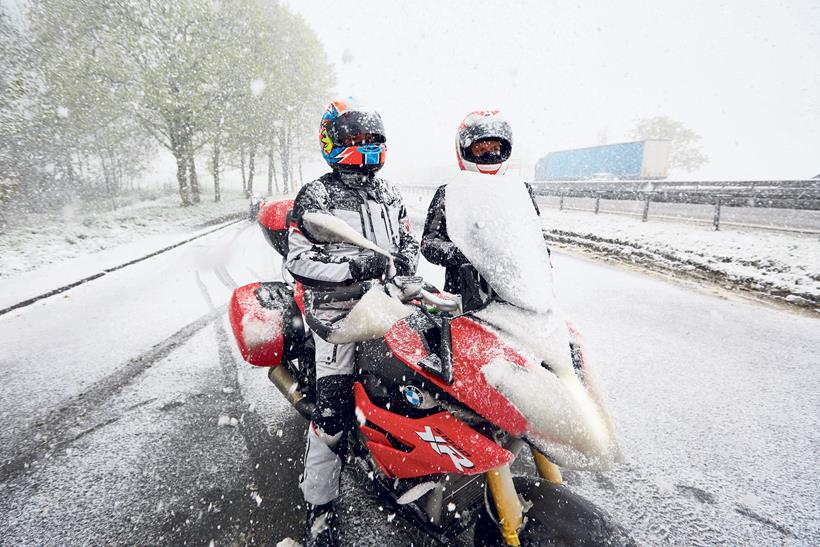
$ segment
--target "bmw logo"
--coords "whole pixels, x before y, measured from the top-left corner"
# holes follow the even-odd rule
[[[421,390],[414,386],[410,385],[404,385],[401,389],[407,403],[411,406],[415,408],[420,408],[424,401],[424,396]]]

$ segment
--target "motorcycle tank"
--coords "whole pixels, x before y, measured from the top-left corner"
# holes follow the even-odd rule
[[[486,382],[510,401],[527,420],[526,438],[559,465],[566,468],[605,470],[622,459],[621,448],[603,397],[587,364],[580,370],[573,366],[568,327],[559,310],[554,295],[548,254],[539,219],[523,180],[512,176],[498,177],[464,172],[446,186],[448,233],[483,278],[487,280],[503,301],[493,302],[474,314],[505,345],[523,359],[511,359],[501,350],[478,365]]]

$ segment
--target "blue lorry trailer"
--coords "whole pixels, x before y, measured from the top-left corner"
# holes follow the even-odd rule
[[[671,147],[671,140],[646,140],[551,152],[537,162],[535,172],[535,181],[606,180],[623,180],[662,179],[667,177]]]

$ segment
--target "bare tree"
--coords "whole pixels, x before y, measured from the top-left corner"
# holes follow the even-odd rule
[[[656,139],[667,139],[672,141],[672,149],[669,166],[687,171],[694,171],[708,162],[708,158],[702,151],[698,144],[701,138],[697,133],[687,127],[682,123],[671,119],[665,116],[656,116],[658,117],[635,119],[635,126],[629,134],[629,138],[637,140]]]

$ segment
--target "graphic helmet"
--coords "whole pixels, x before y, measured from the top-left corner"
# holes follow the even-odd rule
[[[328,106],[321,119],[320,132],[320,140],[323,157],[330,167],[343,172],[365,174],[376,172],[384,165],[386,153],[386,140],[383,122],[378,113],[361,105],[353,98],[333,100]]]
[[[501,116],[498,111],[475,111],[468,114],[460,124],[456,136],[456,153],[459,166],[462,170],[478,172],[488,174],[502,174],[506,171],[511,153],[513,140],[511,127]],[[473,145],[484,141],[500,141],[500,149],[483,151],[476,155],[473,151]]]

